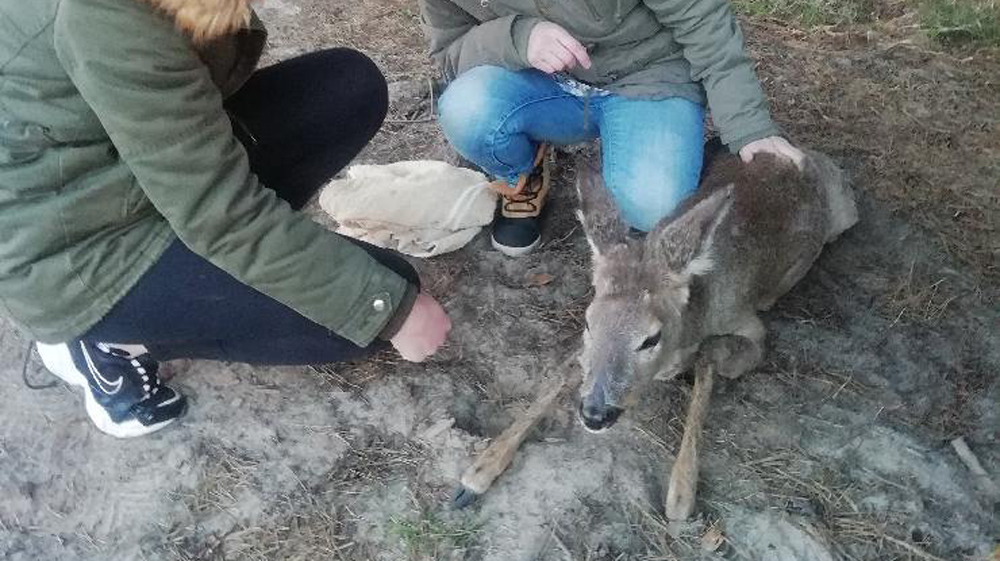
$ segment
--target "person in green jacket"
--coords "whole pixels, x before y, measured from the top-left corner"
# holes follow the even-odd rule
[[[726,0],[419,0],[431,55],[449,84],[439,99],[439,120],[446,137],[461,155],[497,178],[496,187],[504,195],[493,231],[493,245],[510,257],[529,253],[540,241],[540,217],[548,189],[547,144],[566,145],[600,137],[604,180],[624,219],[638,232],[648,231],[697,188],[702,163],[705,104],[724,143],[747,162],[761,151],[801,162],[803,154],[781,137],[768,112],[767,102],[745,49],[741,31]]]
[[[451,324],[436,300],[420,291],[416,271],[399,255],[330,233],[297,211],[375,135],[387,111],[387,84],[375,65],[357,51],[334,49],[313,53],[255,71],[267,34],[245,0],[0,0],[0,304],[3,312],[32,337],[47,369],[68,382],[83,387],[87,413],[100,430],[118,437],[142,435],[166,426],[185,412],[186,399],[157,379],[157,362],[184,357],[272,364],[307,364],[357,358],[390,343],[408,360],[422,361],[442,344]]]

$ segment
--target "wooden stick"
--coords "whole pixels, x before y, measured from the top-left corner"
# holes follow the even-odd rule
[[[565,391],[576,387],[581,382],[581,375],[572,373],[573,367],[578,357],[578,351],[574,350],[554,370],[551,376],[542,387],[535,402],[529,407],[528,411],[497,437],[465,472],[461,479],[461,486],[457,491],[453,499],[455,507],[461,508],[470,504],[477,496],[486,492],[496,479],[505,471],[512,461],[518,449],[528,434],[544,416],[548,414],[560,395]]]
[[[960,458],[974,476],[984,491],[990,494],[994,498],[1000,497],[1000,489],[982,466],[975,455],[968,446],[963,437],[959,437],[951,441],[951,444]]]
[[[697,488],[698,472],[698,451],[704,420],[706,416],[714,380],[715,366],[710,360],[698,360],[694,367],[695,382],[685,422],[685,427],[680,450],[672,469],[665,505],[665,514],[669,520],[685,520],[693,513]]]

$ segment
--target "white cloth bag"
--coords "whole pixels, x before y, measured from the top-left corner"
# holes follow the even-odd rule
[[[356,165],[348,168],[345,178],[334,180],[323,189],[319,198],[320,207],[336,221],[338,233],[416,257],[429,257],[457,250],[473,239],[482,227],[493,221],[497,194],[488,187],[488,179],[481,173],[439,161],[418,160],[382,165]]]

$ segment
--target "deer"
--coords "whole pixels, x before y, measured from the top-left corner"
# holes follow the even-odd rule
[[[620,216],[597,168],[584,158],[577,158],[578,215],[592,254],[592,282],[595,294],[585,313],[585,328],[575,361],[582,375],[573,380],[573,360],[561,364],[529,413],[498,438],[463,476],[456,504],[469,503],[469,497],[483,493],[507,465],[531,426],[552,407],[561,391],[580,385],[576,410],[584,429],[595,433],[609,430],[652,382],[675,380],[681,373],[693,369],[694,383],[680,447],[672,468],[663,510],[670,520],[684,520],[693,513],[697,487],[700,440],[716,375],[733,380],[757,366],[764,356],[765,325],[759,316],[803,278],[824,248],[859,220],[853,192],[840,168],[825,154],[808,150],[801,167],[769,155],[757,155],[749,164],[730,154],[707,158],[699,189],[644,236],[634,234]]]

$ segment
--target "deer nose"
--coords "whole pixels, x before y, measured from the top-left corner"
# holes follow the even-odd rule
[[[588,430],[595,432],[600,432],[612,426],[618,419],[624,410],[618,407],[608,405],[601,402],[594,402],[586,399],[581,402],[579,410],[580,417],[583,424]]]

